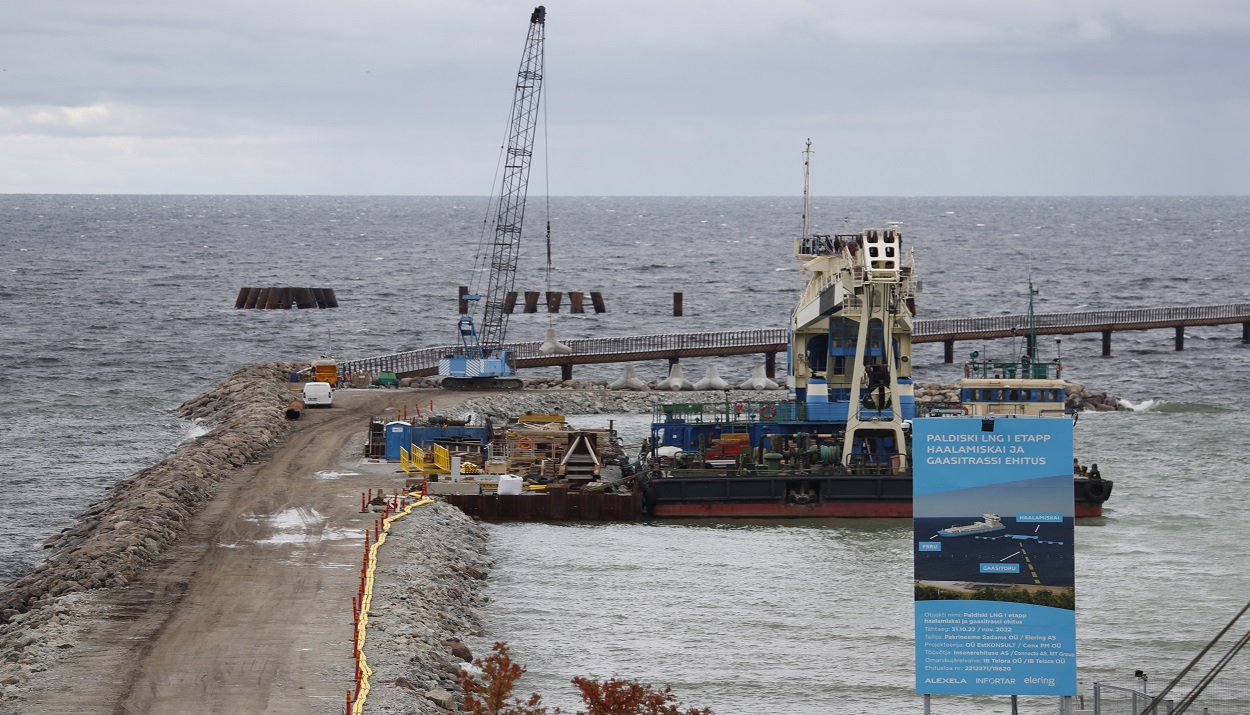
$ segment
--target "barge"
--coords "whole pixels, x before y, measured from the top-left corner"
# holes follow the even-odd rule
[[[720,401],[656,406],[649,437],[636,464],[619,463],[621,472],[570,485],[559,504],[548,495],[475,495],[452,502],[485,519],[624,518],[912,518],[912,422],[917,417],[988,420],[1024,416],[1074,420],[1075,414],[1064,410],[1065,394],[1059,357],[1047,364],[1036,359],[1036,331],[1030,329],[1024,355],[1017,361],[995,363],[972,357],[959,384],[959,399],[951,404],[918,405],[914,393],[911,352],[917,288],[914,260],[897,225],[832,235],[811,233],[806,225],[793,243],[794,257],[800,262],[802,281],[797,304],[791,314],[786,399],[734,401],[726,391]],[[1072,484],[1075,517],[1099,517],[1113,488],[1113,481],[1074,472]],[[615,493],[616,503],[638,505],[605,508],[597,491],[603,485]],[[571,508],[566,499],[584,500]]]
[[[1005,364],[970,362],[961,385],[958,403],[918,407],[914,394],[911,353],[917,287],[914,260],[897,225],[833,235],[811,233],[806,225],[792,244],[803,275],[798,303],[791,313],[787,384],[791,398],[779,401],[668,405],[656,409],[641,483],[649,515],[659,518],[720,517],[912,517],[911,421],[919,416],[985,420],[1025,415],[1075,420],[1064,408],[1065,396],[1058,357],[1051,364],[1036,362],[1036,333],[1032,330],[1020,371]],[[1099,517],[1113,487],[1112,481],[1073,474],[1073,495],[1076,517]]]

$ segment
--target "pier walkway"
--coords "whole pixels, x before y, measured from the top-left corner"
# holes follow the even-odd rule
[[[542,355],[539,341],[507,344],[517,355],[519,368],[561,366],[564,379],[571,379],[573,365],[668,360],[671,364],[683,358],[763,354],[768,376],[775,377],[776,355],[788,349],[788,328],[761,329],[629,336],[563,340],[573,353],[565,355]],[[1102,356],[1110,356],[1112,332],[1129,330],[1175,329],[1174,350],[1183,350],[1185,327],[1242,324],[1242,342],[1250,342],[1250,303],[1171,307],[1036,314],[1034,322],[1038,335],[1063,335],[1102,332]],[[944,361],[953,362],[956,341],[980,341],[1022,335],[1029,327],[1027,314],[1001,316],[918,320],[913,325],[913,343],[944,342]],[[436,375],[440,358],[457,350],[455,346],[441,346],[340,362],[344,371],[377,373],[385,371],[408,377]]]
[[[1102,356],[1111,356],[1111,335],[1117,331],[1173,328],[1175,332],[1175,350],[1184,350],[1184,331],[1185,327],[1242,324],[1242,342],[1250,342],[1250,303],[1200,306],[1169,307],[1035,314],[1036,332],[1040,335],[1065,335],[1094,332],[1102,332]],[[1029,330],[1027,314],[991,317],[924,320],[915,322],[912,342],[944,342],[944,362],[953,362],[953,343],[962,340],[981,340],[1011,337]]]

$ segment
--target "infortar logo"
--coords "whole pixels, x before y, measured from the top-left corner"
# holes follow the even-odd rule
[[[966,684],[967,680],[964,678],[925,678],[925,684]]]

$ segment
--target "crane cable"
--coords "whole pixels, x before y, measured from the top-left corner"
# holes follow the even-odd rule
[[[500,145],[494,174],[492,178],[491,187],[486,200],[486,204],[481,226],[478,245],[474,259],[474,266],[469,282],[469,293],[480,295],[483,276],[488,274],[493,251],[488,249],[488,236],[493,238],[492,214],[497,214],[498,209],[496,205],[497,199],[494,189],[500,185],[500,174],[505,163],[511,124],[511,116],[505,124],[503,135],[503,141]]]
[[[1141,711],[1141,715],[1151,713],[1177,685],[1236,623],[1250,608],[1249,602],[1216,635]],[[1177,715],[1183,712],[1227,664],[1250,640],[1250,632],[1246,633],[1233,646],[1209,672],[1199,680],[1198,685],[1181,700],[1181,704],[1172,714]]]
[[[552,257],[551,232],[550,183],[549,140],[549,131],[548,112],[549,102],[546,95],[541,95],[540,99],[543,117],[542,124],[543,136],[543,169],[545,189],[546,257],[546,295],[550,296],[552,289]],[[545,57],[545,44],[541,47],[544,85],[547,85],[547,67]],[[548,310],[548,328],[554,328],[553,314]]]
[[[1250,641],[1250,631],[1244,634],[1217,663],[1199,682],[1188,694],[1181,699],[1179,704],[1173,711],[1174,715],[1178,715],[1186,711],[1206,688],[1227,665]]]

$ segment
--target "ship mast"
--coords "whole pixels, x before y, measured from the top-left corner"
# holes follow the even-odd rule
[[[1037,329],[1034,308],[1034,297],[1038,291],[1034,288],[1030,274],[1029,281],[1028,326],[1029,331],[1027,337],[1026,354],[1030,364],[1036,362],[1037,356]]]
[[[810,193],[811,171],[810,163],[812,151],[811,150],[811,139],[807,138],[804,153],[804,198],[803,225],[802,236],[806,237],[810,235],[809,216],[810,218]]]

